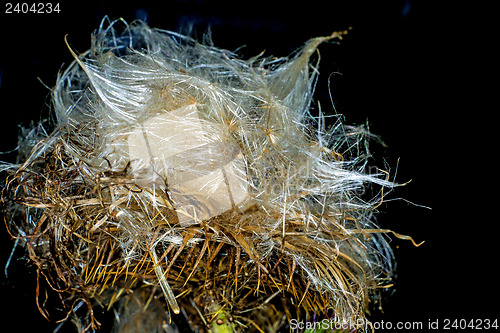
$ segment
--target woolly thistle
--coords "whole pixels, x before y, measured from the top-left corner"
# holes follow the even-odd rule
[[[338,120],[328,128],[320,111],[313,115],[311,103],[318,70],[310,61],[320,43],[342,37],[342,32],[310,40],[299,52],[289,57],[240,59],[234,54],[169,31],[149,28],[144,22],[124,23],[120,33],[118,21],[102,25],[93,36],[91,49],[79,55],[68,46],[75,60],[58,78],[52,93],[53,123],[50,135],[42,125],[23,134],[19,146],[19,163],[3,165],[8,174],[2,196],[8,230],[24,247],[37,272],[37,305],[44,316],[54,318],[45,307],[43,287],[57,291],[67,320],[70,316],[83,332],[100,327],[95,308],[114,309],[117,319],[116,332],[174,332],[182,319],[195,332],[276,332],[294,318],[308,319],[332,312],[337,321],[364,320],[370,298],[376,297],[378,289],[388,286],[393,270],[393,255],[384,235],[392,231],[377,228],[372,217],[383,196],[383,189],[396,186],[383,170],[376,174],[366,174],[368,130],[344,125]],[[374,198],[362,200],[363,190],[378,185]],[[86,315],[75,315],[80,306],[86,305]]]

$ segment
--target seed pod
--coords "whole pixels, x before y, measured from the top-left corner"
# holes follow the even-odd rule
[[[363,128],[346,126],[339,120],[327,128],[320,111],[314,117],[311,104],[318,68],[309,63],[320,43],[342,37],[342,32],[311,40],[294,57],[276,58],[257,57],[244,61],[229,51],[202,44],[176,33],[151,28],[139,21],[118,30],[119,20],[99,29],[93,36],[91,49],[80,54],[70,49],[76,60],[59,76],[51,98],[56,121],[48,129],[34,130],[20,144],[20,164],[8,165],[9,175],[2,193],[9,232],[20,241],[38,272],[37,303],[44,316],[48,310],[39,298],[47,288],[61,294],[62,308],[69,315],[76,312],[75,299],[87,305],[88,315],[81,318],[81,330],[99,327],[93,307],[126,309],[123,302],[139,302],[145,311],[154,304],[155,312],[162,296],[165,315],[145,317],[159,319],[157,327],[169,327],[165,318],[185,318],[192,330],[220,332],[276,331],[294,318],[312,318],[332,308],[337,321],[363,319],[371,296],[389,283],[392,272],[392,252],[384,236],[390,230],[378,229],[373,220],[374,211],[382,199],[383,189],[375,198],[361,198],[365,187],[393,188],[385,172],[366,174],[368,131]],[[135,322],[122,319],[117,329]]]

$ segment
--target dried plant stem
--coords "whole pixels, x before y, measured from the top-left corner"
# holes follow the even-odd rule
[[[154,266],[154,270],[166,300],[170,308],[174,314],[179,314],[180,310],[179,306],[171,289],[165,277],[165,273],[162,268],[157,257],[156,251],[153,247],[150,251],[153,261]]]

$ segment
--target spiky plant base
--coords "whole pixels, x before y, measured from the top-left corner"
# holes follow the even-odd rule
[[[80,318],[82,331],[100,327],[93,307],[117,310],[117,332],[174,331],[169,322],[183,316],[195,332],[276,332],[294,318],[308,318],[331,310],[339,320],[363,319],[371,296],[391,281],[393,255],[383,235],[391,231],[377,229],[371,217],[383,197],[383,188],[394,186],[385,173],[364,174],[368,154],[366,129],[345,126],[339,121],[325,129],[323,115],[312,116],[310,107],[317,68],[308,64],[319,43],[341,37],[341,33],[310,40],[296,56],[289,58],[255,58],[244,62],[228,51],[202,45],[179,34],[151,29],[141,22],[125,25],[122,35],[114,31],[113,24],[96,32],[91,50],[76,56],[75,62],[60,76],[52,94],[56,122],[50,135],[40,126],[20,141],[20,164],[11,164],[1,198],[6,212],[6,224],[12,236],[20,240],[37,271],[37,305],[44,316],[49,317],[49,309],[44,309],[45,288],[57,291],[67,318],[75,318],[76,307],[86,303],[89,315]],[[381,186],[377,196],[367,201],[360,198],[366,186]]]

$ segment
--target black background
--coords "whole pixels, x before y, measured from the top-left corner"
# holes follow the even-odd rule
[[[496,265],[498,261],[497,238],[494,227],[499,219],[487,210],[494,211],[494,196],[472,185],[484,182],[485,173],[495,171],[477,164],[491,162],[479,151],[492,143],[484,134],[475,134],[488,121],[484,109],[465,107],[465,99],[472,97],[476,80],[464,77],[482,65],[466,56],[472,50],[478,50],[482,39],[476,37],[489,28],[476,18],[489,8],[458,7],[455,2],[395,1],[289,1],[285,2],[259,1],[234,2],[228,1],[161,1],[160,4],[141,0],[131,5],[115,1],[84,1],[71,4],[61,3],[59,14],[5,14],[2,6],[0,20],[0,109],[4,117],[0,124],[2,152],[16,147],[17,125],[39,119],[49,91],[41,82],[50,87],[54,85],[57,72],[73,60],[63,40],[66,34],[73,49],[81,53],[90,46],[90,34],[99,24],[104,14],[113,19],[122,17],[129,22],[136,18],[146,18],[150,26],[192,34],[200,39],[209,26],[215,46],[231,50],[244,46],[237,52],[247,59],[265,50],[266,55],[285,56],[299,48],[308,39],[352,27],[351,31],[340,44],[320,45],[321,61],[317,95],[324,111],[331,110],[330,92],[337,112],[345,115],[347,123],[358,124],[369,122],[371,131],[381,136],[388,148],[378,150],[397,173],[396,181],[411,183],[392,192],[388,199],[403,198],[407,200],[393,200],[381,206],[378,221],[381,226],[412,237],[418,242],[426,240],[418,249],[408,241],[393,239],[398,268],[394,292],[386,295],[382,313],[375,310],[372,319],[380,321],[420,321],[426,327],[429,320],[494,318],[499,316]],[[1,271],[1,318],[15,325],[18,332],[31,331],[50,332],[56,324],[46,322],[37,311],[35,304],[35,276],[19,258],[23,250],[18,248],[10,267],[8,279]],[[13,243],[2,227],[0,269],[4,267]],[[432,208],[432,210],[409,204],[408,201]]]

